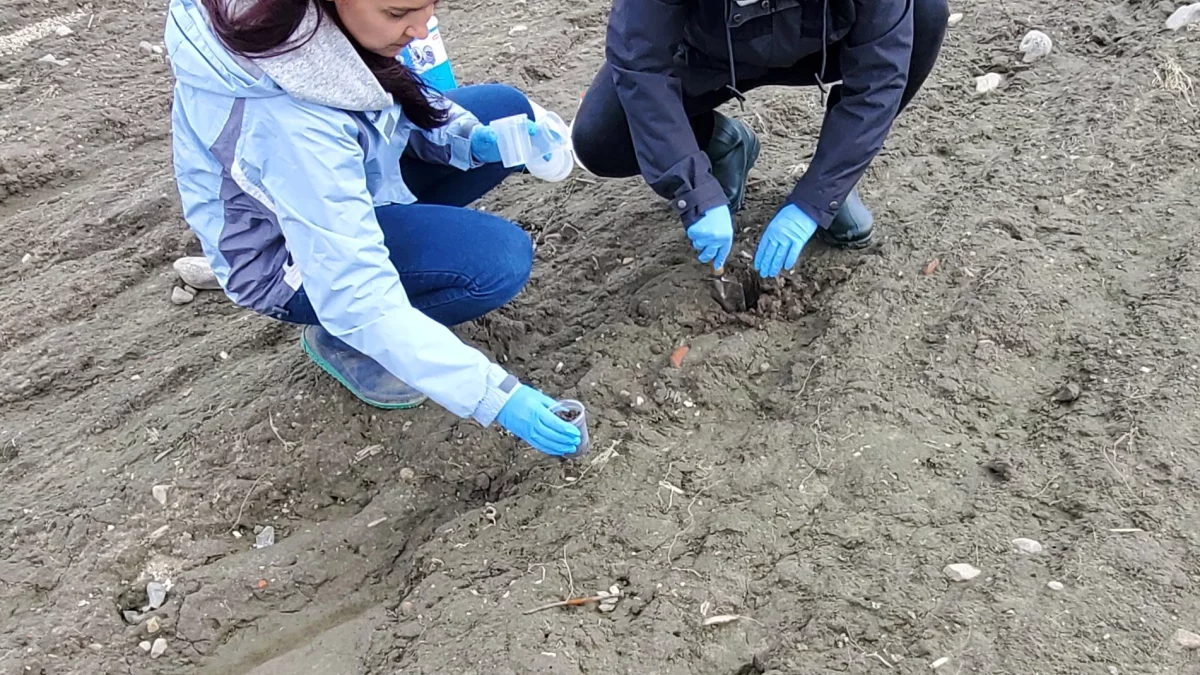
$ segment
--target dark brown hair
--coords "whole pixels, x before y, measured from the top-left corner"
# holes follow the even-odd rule
[[[229,0],[201,0],[211,20],[213,31],[230,51],[247,58],[275,56],[290,52],[302,46],[315,35],[316,30],[289,44],[289,39],[300,26],[311,3],[317,2],[321,9],[316,27],[324,20],[332,20],[344,34],[381,85],[401,106],[406,117],[419,128],[429,130],[444,125],[447,119],[447,112],[431,103],[427,95],[428,87],[412,70],[396,59],[376,54],[363,48],[345,29],[332,2],[317,0],[256,0],[243,11],[231,12]]]

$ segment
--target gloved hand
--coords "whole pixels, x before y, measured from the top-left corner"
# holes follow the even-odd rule
[[[700,251],[699,259],[701,263],[713,262],[714,270],[723,267],[731,250],[733,241],[733,230],[732,217],[728,206],[721,206],[710,209],[695,223],[686,230],[695,250]]]
[[[502,161],[498,144],[498,137],[496,132],[490,125],[480,125],[471,130],[469,139],[472,154],[475,159],[484,163],[498,163]],[[531,120],[527,122],[530,137],[536,136],[538,132],[538,124]]]
[[[790,270],[794,267],[803,248],[816,231],[818,225],[796,205],[789,204],[780,210],[767,227],[759,244],[754,261],[754,267],[763,278],[777,277],[784,269]]]
[[[496,420],[501,426],[528,443],[536,449],[546,454],[558,456],[572,454],[576,452],[581,441],[581,433],[570,423],[563,420],[549,409],[558,403],[530,386],[520,385],[499,413]]]

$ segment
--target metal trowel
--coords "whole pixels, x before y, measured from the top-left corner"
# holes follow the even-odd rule
[[[725,276],[725,268],[721,267],[713,270],[711,279],[710,293],[714,300],[728,313],[737,314],[747,311],[748,306],[745,288],[741,282]]]

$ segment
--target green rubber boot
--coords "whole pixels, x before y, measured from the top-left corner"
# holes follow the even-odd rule
[[[301,345],[306,354],[321,368],[336,379],[358,398],[369,405],[383,409],[408,409],[417,407],[428,399],[423,394],[402,382],[374,360],[355,350],[320,326],[306,326],[301,333]]]

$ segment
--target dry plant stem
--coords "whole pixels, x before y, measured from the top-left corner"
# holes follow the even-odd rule
[[[270,428],[271,428],[275,436],[283,445],[286,450],[290,451],[295,446],[295,442],[286,441],[280,433],[273,420],[273,415],[269,411],[268,415]]]
[[[595,602],[601,602],[610,596],[604,595],[598,595],[596,596],[591,596],[575,598],[550,603],[529,609],[524,611],[523,614],[527,615],[559,607],[576,606],[580,606]]]
[[[234,522],[231,526],[230,532],[234,532],[240,523],[244,510],[250,497],[257,486],[268,473],[264,472],[253,483],[243,499]]]
[[[567,545],[564,545],[563,556],[563,561],[569,586],[568,592],[568,596],[575,596],[575,588],[573,580],[573,576],[567,559]]]
[[[687,512],[689,517],[689,522],[685,527],[674,535],[670,544],[666,555],[668,566],[672,565],[673,561],[672,554],[674,545],[676,544],[680,536],[689,531],[695,525],[695,517],[692,509],[696,502],[711,485],[702,488],[694,495],[687,508]]]

